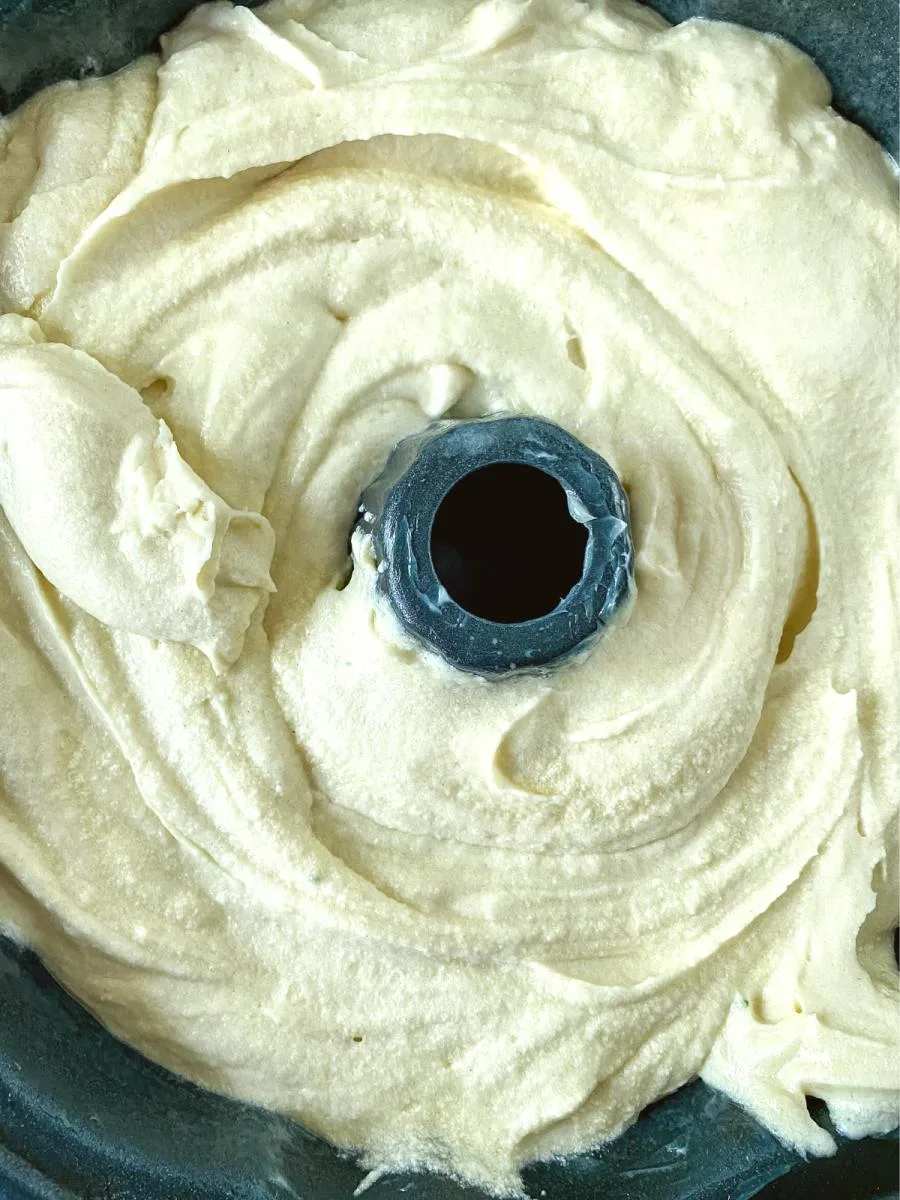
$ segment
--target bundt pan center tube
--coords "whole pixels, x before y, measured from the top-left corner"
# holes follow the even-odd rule
[[[507,416],[470,421],[443,422],[399,443],[381,474],[362,495],[357,532],[372,539],[378,589],[405,630],[456,668],[486,675],[508,674],[525,669],[546,668],[587,651],[606,625],[627,608],[633,588],[633,547],[629,528],[627,497],[610,465],[557,425],[539,418]]]

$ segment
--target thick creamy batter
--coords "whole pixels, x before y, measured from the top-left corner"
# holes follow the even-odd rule
[[[196,10],[153,57],[113,77],[45,91],[0,125],[0,911],[0,916],[111,1029],[158,1061],[211,1087],[281,1109],[378,1164],[421,1163],[515,1192],[522,1162],[612,1138],[648,1103],[700,1073],[802,1151],[829,1154],[833,1140],[806,1115],[805,1095],[825,1098],[838,1129],[858,1136],[897,1124],[897,980],[889,939],[897,918],[898,673],[897,179],[876,145],[828,108],[829,86],[807,58],[781,41],[727,25],[693,21],[673,29],[641,6],[568,0],[278,0],[254,12],[221,2]],[[346,543],[358,496],[398,439],[433,420],[497,411],[546,414],[605,456],[629,488],[634,521],[637,602],[584,662],[547,676],[488,682],[457,673],[399,641],[372,605],[371,565],[361,559],[346,587]]]

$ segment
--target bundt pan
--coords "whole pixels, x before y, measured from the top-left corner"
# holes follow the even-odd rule
[[[433,1175],[383,1176],[357,1192],[367,1173],[355,1161],[285,1117],[207,1093],[159,1068],[116,1040],[58,986],[36,957],[0,937],[0,1200],[349,1200],[358,1193],[374,1200],[482,1200],[482,1192]],[[648,1109],[625,1135],[608,1146],[562,1162],[534,1165],[523,1173],[526,1193],[542,1200],[864,1200],[897,1195],[897,1138],[842,1141],[834,1158],[804,1161],[723,1096],[696,1082]],[[813,55],[833,83],[836,108],[866,127],[896,157],[898,136],[898,9],[896,0],[656,0],[658,8],[673,22],[695,15],[732,20],[786,37]],[[7,112],[47,83],[112,71],[153,46],[156,37],[193,7],[189,0],[0,0],[0,108]],[[825,1106],[811,1104],[815,1117],[827,1125]]]

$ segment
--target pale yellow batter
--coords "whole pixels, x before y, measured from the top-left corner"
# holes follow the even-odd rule
[[[278,0],[253,12],[221,2],[196,10],[153,57],[114,77],[50,90],[0,124],[0,733],[0,916],[109,1027],[158,1061],[211,1087],[282,1109],[376,1164],[424,1163],[514,1193],[522,1162],[612,1138],[649,1102],[701,1073],[800,1150],[828,1154],[833,1140],[806,1115],[805,1095],[824,1097],[839,1130],[858,1136],[897,1124],[898,1007],[889,931],[896,925],[900,718],[896,176],[876,145],[828,108],[828,85],[809,60],[783,42],[727,25],[692,21],[676,28],[625,0]],[[345,548],[358,497],[396,441],[434,419],[502,411],[547,414],[608,459],[630,489],[638,601],[585,661],[545,678],[473,679],[400,644],[371,604],[371,565],[361,560],[347,588]]]

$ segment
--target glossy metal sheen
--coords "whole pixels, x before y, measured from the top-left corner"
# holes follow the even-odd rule
[[[0,939],[0,1200],[350,1200],[366,1172],[288,1119],[206,1093],[154,1066],[110,1036],[54,982],[34,956]],[[897,1195],[897,1147],[895,1138],[842,1144],[837,1157],[804,1163],[733,1104],[697,1083],[650,1108],[633,1128],[606,1149],[525,1171],[526,1191],[535,1200],[829,1200],[866,1200]],[[785,35],[811,53],[834,82],[836,106],[871,130],[896,154],[898,19],[897,0],[657,0],[657,7],[675,21],[696,14],[727,19]],[[53,80],[113,70],[152,46],[155,37],[193,7],[189,0],[0,0],[0,104],[5,110]],[[366,1200],[484,1200],[480,1192],[434,1176],[395,1176],[378,1179],[363,1193]]]

